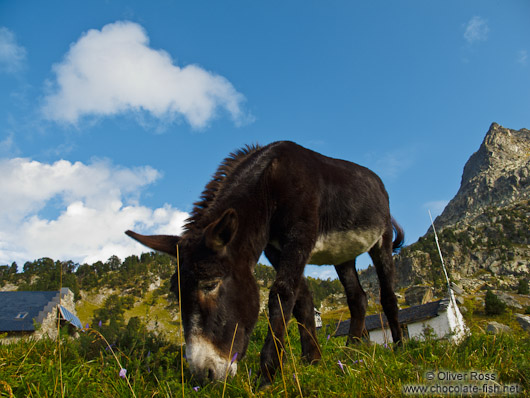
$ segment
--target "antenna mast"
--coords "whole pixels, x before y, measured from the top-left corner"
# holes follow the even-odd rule
[[[448,293],[451,293],[451,290],[450,283],[447,271],[444,262],[438,239],[437,233],[435,228],[430,210],[428,210],[428,211],[430,218],[432,227],[434,232],[435,240],[440,258],[441,260],[442,267],[447,283],[448,289]]]

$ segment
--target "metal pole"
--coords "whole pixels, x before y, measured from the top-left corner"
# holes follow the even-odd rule
[[[452,294],[451,293],[451,290],[450,283],[444,262],[438,239],[437,233],[435,228],[430,210],[428,210],[428,211],[430,218],[432,227],[434,232],[435,240],[440,258],[441,260],[442,267],[444,272],[447,283],[448,289],[448,293]]]

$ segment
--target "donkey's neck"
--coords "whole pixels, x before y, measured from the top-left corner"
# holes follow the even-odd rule
[[[215,207],[224,193],[229,192],[235,188],[237,189],[237,179],[234,185],[234,174],[240,173],[240,169],[246,169],[243,165],[248,158],[253,157],[255,153],[259,151],[261,147],[255,145],[242,148],[232,153],[222,162],[213,176],[211,181],[207,184],[198,202],[194,203],[194,207],[191,213],[191,217],[187,221],[186,230],[192,230],[196,227],[200,227],[203,223],[211,217],[212,207]]]
[[[252,215],[251,217],[246,216],[240,217],[237,237],[234,243],[233,249],[240,253],[237,255],[243,255],[252,265],[252,267],[257,263],[269,240],[270,213],[263,202],[263,207],[259,208],[253,207],[250,211]],[[249,211],[243,214],[249,214]]]
[[[218,219],[227,209],[231,208],[235,210],[238,216],[238,228],[236,236],[231,244],[235,256],[244,257],[246,262],[255,264],[268,241],[270,220],[273,205],[267,188],[268,182],[268,169],[275,156],[270,145],[262,148],[258,146],[248,147],[233,154],[224,161],[203,193],[200,202],[196,203],[187,227],[187,232],[191,235],[199,235],[212,222]]]

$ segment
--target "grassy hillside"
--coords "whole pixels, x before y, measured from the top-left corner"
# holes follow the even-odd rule
[[[521,329],[509,310],[495,317],[489,316],[472,299],[466,300],[466,320],[472,331],[471,335],[458,345],[446,340],[409,341],[399,348],[362,344],[346,347],[344,338],[328,337],[338,320],[350,318],[346,307],[327,311],[322,315],[325,328],[317,334],[322,350],[322,361],[315,366],[301,362],[298,332],[294,320],[289,324],[289,338],[283,369],[277,375],[274,384],[261,391],[258,387],[259,353],[267,331],[267,322],[262,314],[253,334],[246,357],[240,361],[237,375],[223,382],[200,384],[190,372],[186,361],[182,360],[178,308],[169,291],[168,280],[175,267],[168,258],[150,254],[137,258],[129,258],[122,262],[113,257],[106,263],[78,266],[42,259],[28,265],[22,274],[4,273],[4,282],[36,290],[50,287],[60,266],[77,289],[77,310],[82,322],[91,324],[76,339],[63,334],[60,340],[22,341],[9,345],[0,345],[0,397],[56,397],[173,397],[178,396],[231,397],[254,396],[289,397],[295,396],[316,397],[376,397],[399,396],[408,388],[430,388],[446,397],[443,388],[481,387],[486,392],[476,396],[490,396],[496,388],[506,387],[523,396],[530,394],[530,335]],[[336,293],[337,288],[332,281],[309,280],[319,300]],[[428,380],[430,374],[441,377],[448,374],[469,379],[471,375],[494,378],[493,382],[475,381],[467,383],[443,380]],[[486,323],[494,319],[510,326],[513,332],[496,336],[484,333]],[[261,288],[265,290],[275,275],[270,267],[258,266],[256,272]]]

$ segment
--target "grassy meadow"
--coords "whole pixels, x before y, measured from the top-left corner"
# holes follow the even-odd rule
[[[116,344],[106,337],[106,325],[96,325],[82,332],[77,339],[63,334],[60,340],[22,341],[9,345],[0,345],[0,397],[7,397],[224,397],[296,397],[381,397],[402,396],[405,387],[416,384],[429,386],[428,372],[438,375],[463,374],[494,375],[495,381],[489,384],[492,392],[494,385],[512,385],[519,396],[528,396],[530,392],[530,336],[504,314],[503,321],[513,327],[514,333],[495,335],[485,334],[483,320],[467,321],[473,332],[459,344],[427,337],[426,342],[407,341],[401,349],[364,343],[346,347],[344,338],[329,338],[324,330],[318,336],[322,351],[322,361],[316,365],[309,365],[300,360],[300,349],[297,329],[294,320],[290,323],[283,368],[278,372],[274,384],[263,389],[258,389],[259,352],[267,330],[266,319],[260,319],[254,332],[246,357],[240,361],[237,375],[224,381],[201,385],[190,373],[186,361],[182,359],[180,341],[170,336],[154,336],[136,317],[121,329]],[[494,396],[491,391],[473,396]],[[448,396],[444,392],[425,396]],[[447,381],[443,381],[442,386],[448,386]],[[485,382],[476,382],[482,387]]]

